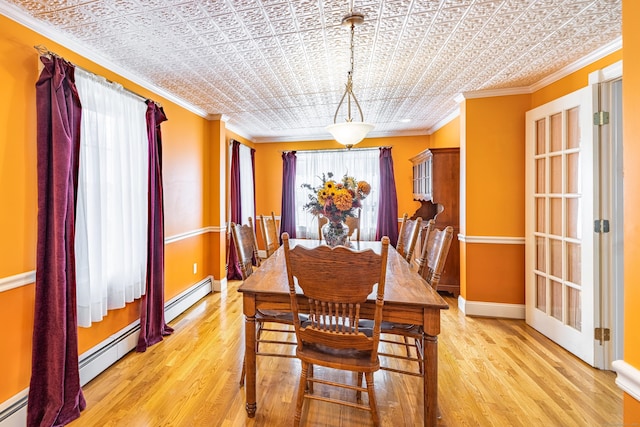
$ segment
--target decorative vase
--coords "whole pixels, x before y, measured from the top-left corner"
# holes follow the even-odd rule
[[[331,247],[340,246],[348,246],[348,237],[349,227],[343,222],[334,222],[330,221],[322,226],[322,232],[327,245]]]

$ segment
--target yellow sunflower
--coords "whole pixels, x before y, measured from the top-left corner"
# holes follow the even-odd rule
[[[319,203],[322,205],[324,205],[328,196],[328,194],[326,190],[324,189],[320,189],[317,194],[317,198]]]
[[[336,184],[335,181],[326,181],[324,185],[324,189],[328,191],[336,190],[335,189]]]

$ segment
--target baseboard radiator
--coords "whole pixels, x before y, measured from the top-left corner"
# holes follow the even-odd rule
[[[79,365],[81,386],[83,386],[100,374],[129,352],[136,348],[140,331],[140,323],[136,321],[116,333],[99,344],[79,356]],[[165,322],[170,322],[213,290],[213,278],[209,276],[191,287],[165,304]],[[28,388],[4,402],[0,402],[0,427],[26,427]]]

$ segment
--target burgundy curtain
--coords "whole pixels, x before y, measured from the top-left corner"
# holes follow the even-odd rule
[[[148,347],[161,341],[163,336],[171,334],[174,330],[165,324],[164,309],[164,237],[162,163],[162,142],[160,124],[167,120],[164,110],[151,101],[147,101],[147,110],[146,115],[148,142],[148,215],[147,260],[147,275],[146,290],[140,301],[140,333],[136,350],[143,353]]]
[[[292,239],[296,237],[295,199],[296,156],[295,151],[282,153],[283,165],[282,195],[281,210],[280,233],[287,232]]]
[[[393,161],[390,147],[381,147],[379,159],[380,169],[380,180],[379,207],[376,236],[376,240],[380,240],[384,236],[388,236],[390,240],[390,244],[394,247],[397,243],[398,235],[398,218],[397,197],[394,173]]]
[[[230,189],[231,221],[237,224],[241,224],[242,215],[241,210],[241,197],[240,193],[241,189],[240,174],[240,157],[239,152],[240,148],[240,144],[237,140],[232,140],[232,153],[230,175]],[[242,275],[238,263],[238,259],[234,243],[229,245],[229,250],[227,279],[232,280],[242,280]],[[232,232],[228,238],[233,239]]]
[[[75,259],[75,214],[80,134],[81,106],[75,85],[75,67],[61,58],[40,57],[44,67],[36,86],[37,132],[38,215],[35,305],[32,357],[32,367],[28,400],[27,423],[28,427],[43,426],[62,426],[79,417],[86,404],[80,385],[78,358]]]

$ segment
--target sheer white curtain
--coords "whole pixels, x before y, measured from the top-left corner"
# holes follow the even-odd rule
[[[76,83],[82,107],[81,138],[76,226],[76,261],[78,322],[80,326],[89,327],[91,322],[101,321],[109,309],[120,308],[144,294],[146,281],[148,177],[148,146],[145,115],[147,107],[144,101],[115,84],[107,82],[104,78],[76,69]]]
[[[242,224],[248,224],[248,218],[251,216],[255,226],[254,209],[254,194],[253,169],[251,157],[251,149],[241,143],[239,148],[240,172],[241,200]]]
[[[346,174],[360,180],[368,181],[372,188],[371,193],[363,202],[361,217],[361,240],[374,240],[376,232],[378,208],[379,172],[379,151],[376,147],[371,149],[333,150],[321,151],[300,151],[296,152],[297,161],[296,166],[296,193],[295,197],[296,203],[296,218],[297,236],[303,238],[318,238],[318,225],[315,216],[302,208],[308,201],[309,190],[301,187],[302,183],[307,183],[315,187],[321,184],[322,173],[333,172],[335,180],[339,181]]]

